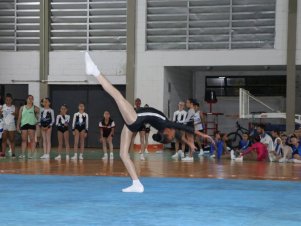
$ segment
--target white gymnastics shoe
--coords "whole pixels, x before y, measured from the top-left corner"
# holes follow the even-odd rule
[[[92,75],[96,77],[100,75],[100,71],[99,70],[89,55],[88,52],[85,52],[85,58],[86,74],[88,75]]]
[[[144,187],[139,180],[133,180],[133,184],[130,186],[126,188],[122,189],[122,192],[130,192],[143,193],[144,191]]]

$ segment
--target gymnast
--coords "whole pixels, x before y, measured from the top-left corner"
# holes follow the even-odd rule
[[[153,135],[154,140],[161,143],[170,143],[174,139],[181,140],[187,144],[192,150],[196,150],[194,143],[188,141],[185,137],[184,131],[205,138],[207,138],[214,143],[211,137],[199,131],[194,131],[194,128],[173,122],[169,121],[163,113],[153,108],[141,108],[136,112],[133,107],[122,95],[101,73],[90,57],[87,51],[85,54],[86,74],[95,76],[106,92],[114,99],[123,118],[125,125],[122,130],[120,145],[120,156],[130,176],[133,181],[132,185],[126,188],[122,189],[122,192],[136,192],[140,193],[144,192],[144,188],[137,175],[134,165],[129,156],[129,150],[131,143],[133,133],[137,132],[143,124],[149,124],[153,127],[158,130],[158,133]]]

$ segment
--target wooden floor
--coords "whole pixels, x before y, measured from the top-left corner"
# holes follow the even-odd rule
[[[199,178],[215,178],[246,179],[257,179],[261,180],[265,179],[278,180],[293,180],[291,181],[301,180],[301,164],[285,163],[256,162],[246,161],[241,163],[232,161],[227,159],[217,160],[205,158],[195,158],[194,162],[187,162],[175,161],[171,159],[172,152],[168,150],[158,154],[154,152],[147,154],[146,161],[140,161],[138,153],[130,153],[139,175],[145,177],[176,177]],[[35,159],[25,160],[6,158],[0,160],[0,174],[37,174],[58,175],[113,176],[128,176],[124,166],[119,157],[118,149],[115,152],[115,159],[110,161],[100,159],[103,156],[99,150],[87,150],[84,155],[85,159],[81,161],[73,161],[71,160],[67,162],[64,158],[59,161],[53,160],[40,160],[41,150],[36,154]],[[52,158],[57,154],[54,152]]]

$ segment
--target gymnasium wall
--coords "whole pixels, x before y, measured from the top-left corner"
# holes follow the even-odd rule
[[[67,83],[75,84],[98,84],[93,77],[87,76],[85,72],[84,55],[84,51],[51,51],[49,59],[49,77],[48,79],[50,84],[69,84]],[[102,73],[108,76],[108,79],[114,84],[125,84],[126,64],[126,51],[91,51],[90,54]]]
[[[217,103],[212,105],[212,112],[224,113],[219,118],[219,130],[223,132],[230,132],[235,130],[235,122],[238,120],[243,126],[248,127],[248,123],[253,121],[250,119],[238,119],[239,108],[239,97],[217,97],[218,101]],[[209,105],[204,101],[205,93],[205,81],[206,73],[202,72],[195,72],[194,75],[194,80],[198,87],[195,92],[196,94],[196,98],[200,101],[201,107],[204,112],[209,112]],[[280,96],[272,96],[266,97],[262,96],[258,98],[266,104],[274,109],[278,110],[285,113],[285,98]],[[268,112],[268,109],[259,104],[254,101],[250,101],[250,111],[253,112],[260,112],[258,111]],[[258,122],[268,123],[281,124],[285,124],[285,120],[281,119],[264,119],[260,120],[256,119],[255,122],[260,123]],[[245,75],[247,73],[242,71],[237,73],[241,75]],[[262,74],[262,72],[257,72],[258,74]]]
[[[28,85],[28,92],[35,97],[35,104],[38,104],[40,99],[39,94],[39,83],[36,81],[39,80],[39,52],[35,51],[23,51],[17,52],[7,51],[0,51],[0,72],[1,84],[24,84]]]
[[[164,67],[171,66],[207,66],[258,65],[286,65],[286,42],[288,5],[288,1],[277,0],[276,5],[276,14],[275,45],[275,49],[258,49],[214,50],[192,50],[188,51],[184,50],[170,50],[162,51],[158,50],[152,51],[146,51],[145,35],[146,23],[146,0],[141,1],[137,1],[137,63],[136,80],[137,84],[136,91],[136,96],[140,96],[152,105],[166,111],[165,102],[161,100],[164,93],[164,88],[162,84],[164,81]],[[300,33],[301,27],[301,20],[299,20],[298,27],[298,38],[297,59],[297,63],[301,65],[301,37]],[[299,19],[301,12],[301,4],[298,5]],[[153,93],[153,87],[156,86],[156,93]],[[151,81],[152,85],[148,85]]]
[[[163,96],[164,100],[164,106],[163,111],[167,113],[167,116],[171,119],[172,119],[174,111],[178,109],[178,105],[179,101],[184,101],[184,102],[189,98],[193,97],[193,73],[190,71],[173,68],[170,68],[166,67],[165,69],[164,94]]]

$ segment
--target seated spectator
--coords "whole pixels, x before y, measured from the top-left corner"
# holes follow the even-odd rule
[[[271,137],[265,132],[265,125],[263,124],[259,124],[257,127],[257,133],[259,134],[260,138],[260,142],[266,145],[266,147],[268,151],[268,152],[272,152],[274,149],[273,141]],[[274,161],[272,160],[274,159],[270,158],[269,157],[270,161]]]
[[[298,137],[293,136],[291,139],[292,148],[293,152],[292,155],[294,164],[295,163],[301,163],[301,145],[298,139],[296,138]]]
[[[271,134],[274,139],[273,146],[273,150],[269,152],[269,159],[272,161],[276,161],[277,159],[277,161],[282,158],[282,141],[280,137],[280,132],[277,130],[273,130],[271,133]]]
[[[216,154],[215,156],[215,153],[218,148],[217,146],[220,141],[220,135],[219,131],[215,131],[217,132],[214,132],[214,139],[213,137],[215,144],[213,143],[210,144],[210,158],[215,158]]]
[[[247,150],[240,154],[240,157],[239,157],[234,160],[239,161],[243,161],[244,157],[248,157],[248,159],[253,160],[261,161],[265,161],[267,159],[268,155],[268,151],[266,145],[260,142],[260,137],[258,136],[256,136],[253,140],[254,143],[250,146]],[[255,156],[254,154],[255,152]]]
[[[279,159],[280,164],[281,163],[285,163],[288,162],[289,159],[292,159],[292,154],[293,152],[291,146],[288,145],[288,138],[286,134],[281,134],[281,149],[283,157]]]
[[[240,140],[238,148],[235,150],[231,150],[231,159],[234,160],[238,155],[239,157],[239,154],[247,150],[251,145],[251,143],[250,138],[248,133],[243,133],[242,138],[242,140]]]
[[[210,157],[213,158],[217,155],[217,158],[220,159],[223,153],[228,153],[230,148],[228,148],[227,143],[228,139],[227,134],[221,133],[218,131],[217,130],[214,134],[214,138],[215,144],[211,144],[210,147]]]

